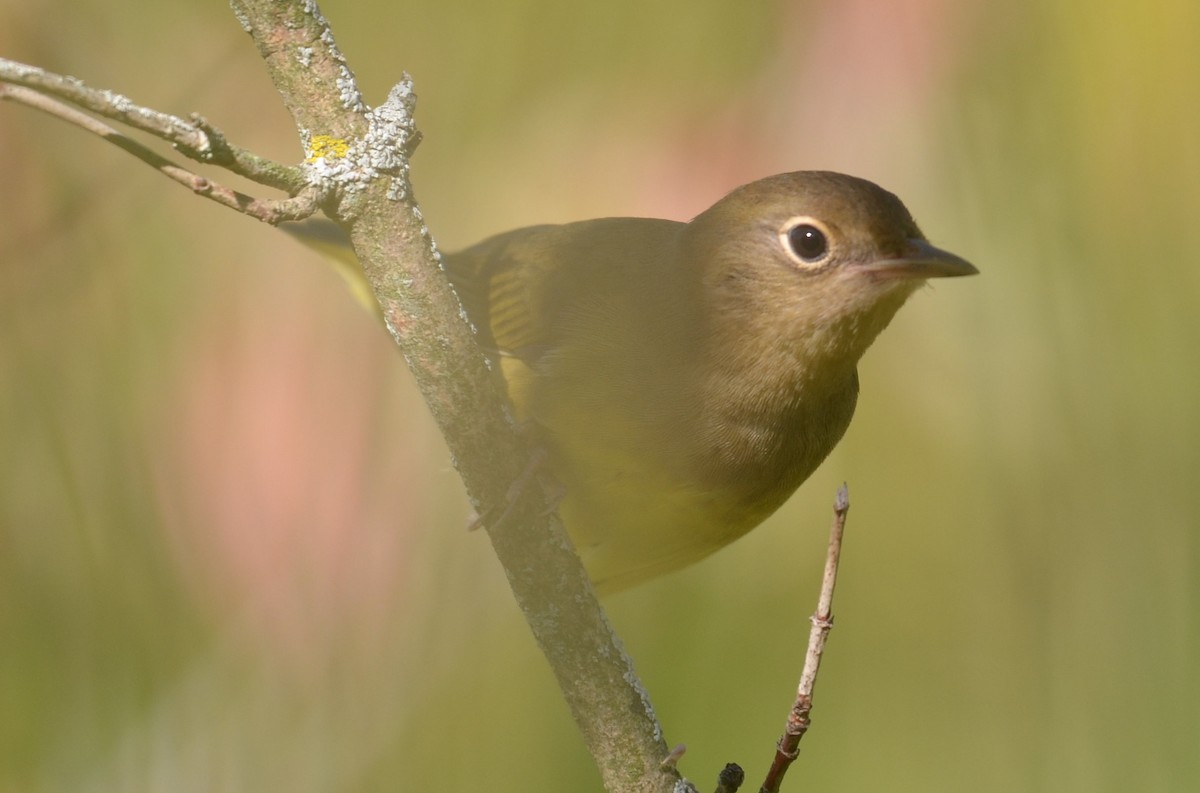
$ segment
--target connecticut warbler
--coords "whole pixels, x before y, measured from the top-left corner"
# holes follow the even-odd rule
[[[599,593],[610,593],[699,560],[750,530],[777,509],[828,455],[849,424],[858,394],[857,361],[905,301],[928,278],[974,274],[977,269],[959,257],[930,245],[898,197],[865,180],[829,172],[795,172],[769,177],[736,189],[688,223],[657,219],[611,218],[525,228],[502,234],[445,258],[445,269],[514,408],[545,452],[546,466],[563,487],[560,515]],[[288,229],[328,253],[336,226],[306,223]],[[353,255],[340,236],[343,258]]]

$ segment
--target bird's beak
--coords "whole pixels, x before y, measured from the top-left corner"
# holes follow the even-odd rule
[[[881,277],[922,279],[937,277],[953,277],[975,274],[979,272],[975,266],[958,256],[933,246],[924,239],[910,239],[903,255],[897,258],[876,260],[859,266],[864,271]]]

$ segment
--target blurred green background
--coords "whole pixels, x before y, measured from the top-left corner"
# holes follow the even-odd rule
[[[670,742],[689,745],[680,768],[707,789],[725,761],[741,762],[755,788],[767,767],[797,679],[836,485],[848,479],[853,501],[836,614],[810,733],[786,787],[805,790],[1186,791],[1200,788],[1200,6],[1192,2],[694,2],[567,4],[548,1],[367,3],[331,0],[322,6],[372,103],[406,70],[415,76],[424,141],[414,164],[416,188],[435,236],[449,250],[513,226],[615,214],[689,218],[735,185],[778,171],[823,167],[869,177],[902,196],[932,240],[977,262],[984,274],[918,293],[863,361],[860,411],[843,444],[781,512],[743,540],[697,567],[610,599],[610,614],[646,681]],[[0,119],[0,791],[153,791],[598,790],[597,778],[482,535],[464,532],[467,508],[447,454],[390,342],[323,263],[277,232],[193,197],[113,148],[27,108],[3,104]],[[201,112],[238,144],[292,162],[301,152],[247,38],[222,4],[0,0],[0,54],[78,76],[164,111]]]

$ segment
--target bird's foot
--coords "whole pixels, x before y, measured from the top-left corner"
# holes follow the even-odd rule
[[[512,514],[514,509],[526,492],[547,457],[547,452],[542,448],[536,448],[521,473],[508,488],[503,504],[485,510],[483,514],[476,513],[471,518],[467,527],[467,531],[473,531],[486,527],[496,528],[504,524]],[[555,511],[565,494],[565,488],[555,480],[552,481],[554,489],[547,494],[547,508],[540,514],[545,515]]]

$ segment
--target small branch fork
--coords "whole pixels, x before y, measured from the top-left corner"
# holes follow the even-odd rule
[[[122,95],[109,91],[90,88],[80,81],[6,59],[0,59],[0,100],[7,99],[45,112],[110,142],[176,182],[221,205],[273,225],[284,221],[305,219],[315,213],[324,198],[321,189],[310,183],[303,168],[276,163],[230,145],[221,133],[197,115],[188,120],[137,105]],[[185,156],[198,162],[219,166],[259,184],[287,192],[290,197],[285,199],[265,199],[253,197],[224,186],[173,162],[78,108],[147,133],[171,144]]]
[[[758,793],[778,793],[786,771],[799,754],[799,742],[809,727],[813,692],[826,640],[833,624],[832,613],[832,600],[837,574],[845,522],[849,507],[848,487],[844,483],[837,491],[834,514],[821,589],[816,611],[810,619],[811,623],[809,642],[795,700],[788,717],[784,733],[779,742],[773,762]]]

